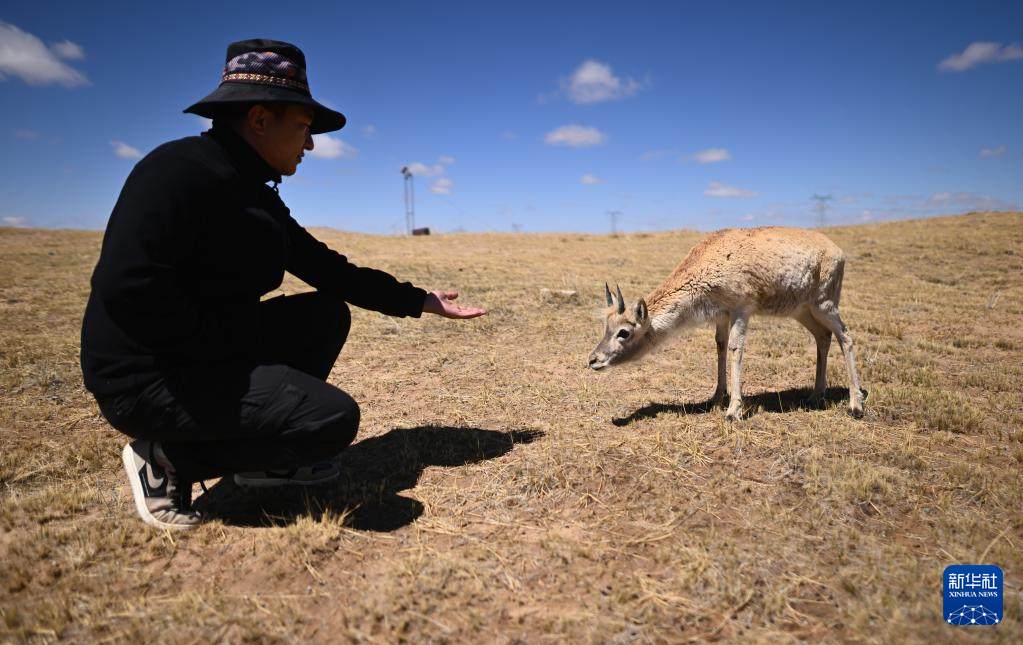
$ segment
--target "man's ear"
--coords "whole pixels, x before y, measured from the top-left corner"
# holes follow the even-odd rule
[[[250,129],[255,132],[261,134],[265,131],[269,115],[269,111],[261,104],[254,104],[249,109],[246,116],[246,121]]]

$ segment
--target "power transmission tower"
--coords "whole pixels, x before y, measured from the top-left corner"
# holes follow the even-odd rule
[[[407,234],[411,235],[415,224],[414,201],[414,188],[413,175],[407,166],[403,166],[400,171],[404,178],[404,194],[406,222],[406,230]]]
[[[617,219],[621,214],[621,210],[611,210],[606,212],[610,217],[611,233],[612,237],[617,235]]]
[[[835,198],[830,194],[824,195],[814,194],[813,197],[816,203],[814,207],[818,217],[817,222],[818,227],[824,227],[827,207],[827,202],[831,201]]]

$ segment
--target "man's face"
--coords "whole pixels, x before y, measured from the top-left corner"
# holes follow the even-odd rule
[[[314,113],[312,108],[303,105],[291,104],[279,117],[261,106],[254,106],[255,113],[250,113],[250,124],[254,125],[256,135],[252,143],[265,161],[282,175],[289,176],[294,174],[306,150],[312,150],[314,145],[310,131]]]

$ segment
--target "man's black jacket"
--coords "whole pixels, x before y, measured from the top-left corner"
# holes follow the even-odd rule
[[[261,296],[280,286],[286,270],[318,290],[329,292],[354,305],[391,315],[419,317],[427,292],[381,271],[357,267],[310,235],[294,218],[267,181],[280,181],[280,176],[238,134],[217,126],[208,133],[163,144],[139,162],[126,181],[107,226],[83,321],[81,357],[85,386],[96,395],[113,394],[149,383],[165,370],[254,357],[259,340],[258,307]]]

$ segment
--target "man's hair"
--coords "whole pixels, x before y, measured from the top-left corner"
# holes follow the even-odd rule
[[[213,119],[214,125],[222,124],[232,127],[236,127],[246,120],[249,110],[256,105],[260,105],[273,114],[278,119],[282,118],[286,112],[289,104],[278,102],[253,102],[249,103],[227,104],[220,108]]]

